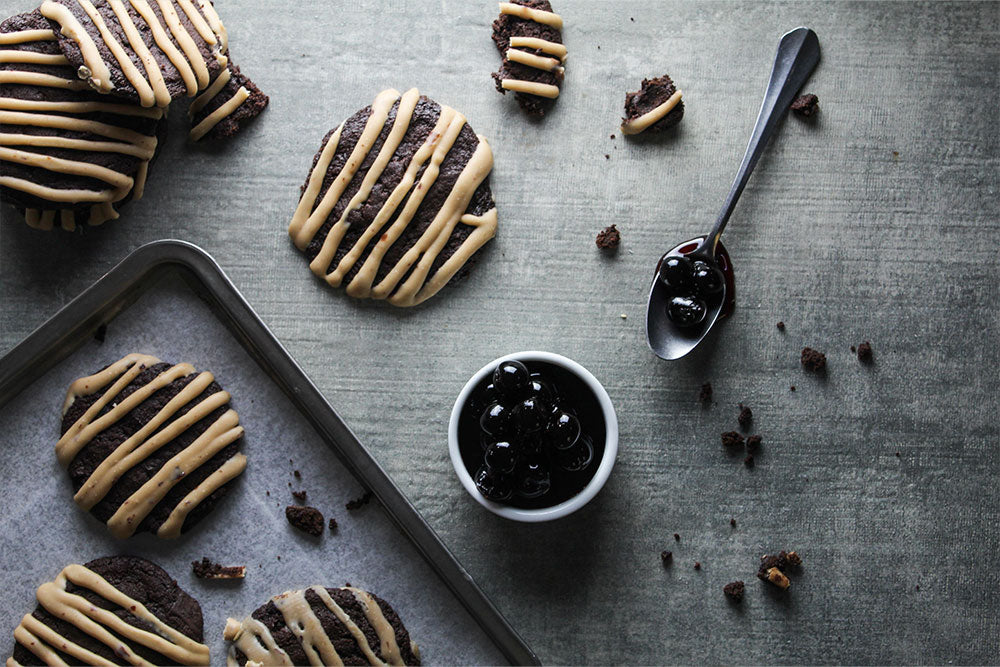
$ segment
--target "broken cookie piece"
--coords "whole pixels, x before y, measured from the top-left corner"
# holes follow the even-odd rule
[[[723,588],[724,593],[727,598],[736,603],[742,602],[744,595],[745,586],[744,582],[738,580],[725,585]]]
[[[733,447],[742,446],[744,443],[744,437],[739,433],[735,431],[728,432],[721,433],[721,441],[723,446],[728,447]]]
[[[604,229],[597,234],[596,241],[597,247],[601,249],[612,249],[617,248],[620,243],[621,237],[619,230],[617,230],[616,225],[612,224],[612,225]]]
[[[801,117],[807,118],[813,116],[819,109],[817,96],[813,94],[805,94],[796,98],[792,103],[790,108],[792,112]]]
[[[786,590],[790,586],[790,582],[784,571],[800,566],[802,562],[801,557],[794,551],[788,552],[782,551],[777,554],[765,555],[761,557],[761,563],[757,573],[758,578]]]
[[[294,527],[302,531],[315,537],[321,536],[324,526],[324,518],[322,513],[315,507],[290,505],[286,507],[285,513],[287,521]]]
[[[195,576],[202,579],[243,579],[245,575],[246,566],[224,566],[214,562],[204,556],[200,561],[192,561],[192,570]]]
[[[644,79],[639,91],[627,93],[625,101],[625,114],[621,128],[622,132],[627,135],[635,135],[647,130],[654,132],[660,132],[677,125],[682,119],[684,112],[684,106],[681,99],[682,95],[669,76],[665,75],[652,79]]]
[[[499,3],[500,15],[493,23],[493,40],[503,60],[499,71],[493,74],[498,92],[504,94],[508,91],[513,91],[522,110],[533,116],[543,116],[551,107],[554,99],[558,97],[565,70],[563,65],[567,56],[567,49],[562,43],[561,32],[563,25],[562,17],[552,11],[551,3],[547,0],[516,0]]]
[[[826,366],[826,358],[825,354],[809,347],[804,347],[801,353],[801,365],[807,370],[814,372],[820,372],[825,370]]]

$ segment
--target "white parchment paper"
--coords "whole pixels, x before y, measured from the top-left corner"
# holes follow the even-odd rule
[[[420,647],[425,664],[494,664],[504,661],[501,654],[376,502],[350,513],[343,505],[362,494],[362,487],[210,311],[187,286],[177,280],[157,285],[110,323],[104,344],[90,340],[0,410],[0,470],[5,481],[0,526],[0,560],[5,582],[0,609],[0,626],[7,635],[5,651],[13,650],[12,632],[22,615],[34,609],[36,586],[55,577],[64,565],[113,554],[134,554],[157,562],[201,603],[213,664],[225,664],[222,632],[227,616],[243,618],[274,594],[316,584],[338,586],[348,582],[378,594],[391,603]],[[145,533],[123,541],[112,538],[103,524],[73,504],[71,483],[55,459],[54,446],[59,434],[60,410],[68,383],[136,350],[172,362],[190,361],[198,370],[210,370],[229,393],[246,431],[243,449],[249,459],[248,468],[222,503],[196,527],[176,541],[164,541]],[[290,527],[283,514],[286,506],[295,502],[290,491],[307,490],[308,503],[336,519],[340,529],[317,540]],[[191,562],[205,556],[226,565],[246,564],[248,576],[241,582],[199,580],[191,573]]]

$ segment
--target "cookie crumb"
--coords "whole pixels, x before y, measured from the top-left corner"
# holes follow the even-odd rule
[[[620,317],[622,320],[626,320],[627,318],[627,314],[621,312]]]
[[[721,441],[723,446],[728,447],[742,446],[744,443],[744,437],[739,433],[735,431],[721,433]]]
[[[780,322],[777,322],[776,326],[779,331],[785,331],[786,327],[785,323],[782,321],[778,321]]]
[[[730,522],[731,527],[736,527],[737,523],[735,519],[736,518],[732,518],[731,517]]]
[[[611,134],[609,138],[613,140],[616,139],[616,135],[615,134]]]
[[[697,561],[695,561],[694,565],[694,569],[696,570],[700,570],[701,568],[701,563]]]
[[[348,501],[345,506],[347,510],[353,510],[361,508],[369,503],[373,496],[373,492],[367,491],[359,498]]]
[[[797,391],[796,390],[796,386],[795,385],[791,385],[790,387],[790,391],[793,392]]]
[[[669,565],[672,561],[672,552],[665,550],[661,552],[660,556],[662,564],[665,566]]]
[[[748,454],[743,461],[746,467],[750,468],[754,467],[755,461],[753,454]]]
[[[740,411],[737,419],[740,426],[743,430],[747,430],[753,419],[753,413],[749,406],[740,403],[739,405]]]
[[[107,324],[101,324],[95,331],[93,337],[99,344],[103,344],[105,341],[108,329]]]
[[[705,404],[709,404],[711,401],[713,392],[713,388],[710,382],[705,382],[707,383],[702,384],[698,397],[699,402]]]
[[[786,556],[787,561],[791,566],[796,567],[801,566],[802,562],[801,558],[796,551],[789,551]]]
[[[615,224],[613,224],[598,233],[596,237],[596,244],[599,249],[610,249],[618,247],[620,243],[621,237],[620,233]]]
[[[195,576],[201,579],[243,579],[245,575],[246,566],[224,566],[214,562],[204,556],[200,561],[192,561],[192,570]]]
[[[285,513],[287,521],[294,527],[315,537],[319,537],[323,533],[324,518],[321,512],[314,507],[290,505],[286,507]]]
[[[329,520],[328,524],[328,528],[331,533],[336,531],[338,527],[338,524],[336,520],[332,517]]]
[[[867,364],[873,362],[873,351],[869,341],[863,341],[857,348],[857,356],[859,361]]]
[[[744,595],[745,585],[743,581],[737,580],[725,585],[723,588],[724,593],[727,598],[736,603],[742,602]]]
[[[787,570],[792,567],[798,567],[803,561],[795,551],[790,552],[782,551],[777,554],[765,555],[761,557],[761,563],[757,573],[757,577],[783,589],[787,589],[791,584],[783,570]]]
[[[850,350],[852,353],[856,353],[857,351],[856,346],[852,345],[850,346]]]
[[[752,452],[757,451],[760,447],[762,443],[762,436],[758,435],[752,435],[747,438],[746,442],[746,446],[747,450]]]
[[[801,365],[807,370],[814,372],[822,372],[826,367],[826,358],[825,354],[809,347],[804,347],[801,353]]]
[[[297,469],[293,471],[293,474],[296,479],[301,479],[302,476],[300,471]]]
[[[900,457],[901,456],[901,452],[898,451],[894,453],[896,457]]]
[[[786,589],[790,586],[790,582],[786,575],[777,568],[770,568],[767,573],[766,580],[782,589]]]
[[[680,540],[680,536],[678,533],[674,533],[673,538],[674,536],[675,541],[679,542]]]
[[[805,94],[798,97],[792,102],[791,107],[792,112],[801,117],[807,118],[812,116],[819,110],[818,97],[813,94]]]
[[[300,505],[305,503],[307,499],[307,493],[304,489],[300,491],[293,491],[292,495],[295,499]]]

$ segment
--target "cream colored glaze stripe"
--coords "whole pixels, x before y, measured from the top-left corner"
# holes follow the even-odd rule
[[[57,457],[63,466],[67,466],[86,444],[99,434],[115,423],[157,391],[175,380],[193,373],[195,369],[189,364],[178,364],[159,374],[148,383],[142,386],[95,420],[100,411],[146,368],[158,362],[150,357],[131,363],[121,364],[134,355],[130,355],[106,370],[114,369],[114,375],[107,375],[108,380],[120,376],[111,386],[67,431],[60,439],[56,446]]]
[[[199,0],[199,5],[213,31],[219,39],[221,50],[224,53],[228,51],[228,36],[226,30],[210,0]]]
[[[444,204],[418,242],[406,252],[395,268],[408,267],[420,256],[419,262],[406,280],[389,299],[391,304],[401,306],[413,306],[425,300],[439,289],[433,289],[425,282],[435,260],[447,243],[455,227],[460,221],[476,190],[492,170],[493,162],[492,152],[487,142],[481,138],[478,146],[456,181]]]
[[[676,90],[667,100],[648,112],[634,119],[622,123],[621,129],[624,134],[631,135],[637,134],[643,131],[663,118],[674,109],[681,100],[682,94],[680,90]]]
[[[48,646],[38,637],[25,628],[22,621],[15,629],[13,634],[16,641],[36,656],[40,658],[45,665],[62,666],[69,667],[56,652]],[[21,667],[21,663],[16,662],[12,657],[7,659],[6,663],[7,667]],[[31,617],[30,613],[26,617]]]
[[[194,96],[198,91],[199,87],[196,75],[185,57],[176,47],[156,15],[146,0],[130,0],[130,4],[146,22],[150,29],[155,43],[167,57],[177,70],[185,85],[187,96]]]
[[[78,4],[82,7],[98,31],[103,41],[117,61],[124,76],[135,89],[139,97],[141,106],[146,107],[152,106],[154,99],[154,94],[152,88],[127,54],[124,49],[108,28],[103,19],[90,0],[77,0]]]
[[[153,92],[153,102],[159,107],[166,107],[171,102],[171,97],[164,80],[160,66],[147,46],[127,9],[121,0],[107,0],[114,12],[133,50],[142,63],[146,73],[147,82]],[[147,107],[153,104],[142,104]]]
[[[62,54],[48,54],[25,50],[15,50],[5,49],[0,52],[0,63],[19,63],[45,65],[60,65],[64,66],[69,65],[68,59]]]
[[[205,430],[193,443],[166,462],[152,477],[118,507],[114,514],[107,522],[111,534],[119,539],[133,535],[139,525],[175,485],[182,479],[197,469],[225,447],[243,436],[243,428],[238,425],[238,414],[233,410],[229,410]]]
[[[214,81],[207,89],[191,102],[188,111],[188,116],[192,117],[199,111],[213,98],[220,93],[231,78],[232,71],[228,68],[221,71]]]
[[[303,228],[309,217],[323,184],[327,171],[338,146],[343,127],[342,123],[327,141],[315,166],[310,174],[307,186],[293,215],[288,231],[294,243],[300,250],[304,250],[315,234],[315,229],[310,233],[306,232]]]
[[[386,297],[401,277],[403,273],[396,270],[401,266],[397,264],[377,287],[371,288],[385,254],[394,242],[400,237],[415,215],[425,196],[438,177],[441,164],[452,147],[466,122],[465,117],[450,107],[442,107],[442,115],[448,118],[446,129],[440,140],[434,147],[430,160],[414,190],[410,195],[403,210],[385,233],[380,238],[365,261],[354,280],[348,287],[347,293],[352,296],[364,289],[366,296],[380,299]],[[400,276],[392,279],[394,270]],[[358,283],[358,288],[354,289],[355,283]]]
[[[547,25],[559,29],[563,28],[563,19],[557,14],[552,12],[534,9],[513,3],[509,2],[501,2],[499,5],[501,14],[505,14]]]
[[[141,199],[144,193],[144,189],[148,174],[149,161],[144,161],[139,166],[136,173],[132,190],[133,200],[137,201]],[[110,210],[110,215],[100,222],[113,218],[117,219],[119,217],[117,213],[113,208],[109,206]],[[101,224],[99,223],[90,223],[93,224]]]
[[[6,176],[0,176],[0,186],[18,190],[48,201],[66,203],[76,203],[118,201],[128,194],[128,190],[107,190],[99,191],[79,189],[64,189],[52,188],[22,179]]]
[[[502,88],[516,92],[525,93],[552,99],[559,97],[559,87],[554,85],[540,83],[536,82],[511,79],[502,79],[501,84]]]
[[[172,539],[180,536],[183,523],[189,513],[213,493],[227,483],[240,475],[246,469],[247,459],[242,453],[238,453],[229,459],[184,497],[180,503],[173,509],[164,522],[157,530],[157,536],[161,538]]]
[[[464,224],[475,227],[474,231],[466,239],[455,253],[444,262],[420,290],[414,299],[414,303],[420,303],[433,296],[458,272],[479,249],[495,236],[498,223],[498,214],[496,208],[492,208],[481,216],[474,216],[470,214],[463,215],[460,220]]]
[[[510,36],[509,41],[509,47],[521,47],[534,49],[558,57],[564,62],[567,55],[567,50],[565,45],[543,39],[523,36]]]
[[[0,146],[10,146],[21,145],[37,147],[53,147],[84,151],[107,152],[113,152],[138,157],[148,161],[152,156],[152,152],[130,144],[118,142],[102,142],[54,136],[11,134],[0,134]],[[121,176],[120,172],[114,172]]]
[[[128,142],[151,151],[155,149],[158,137],[146,135],[119,127],[99,122],[63,116],[0,110],[0,123],[65,129],[83,132],[89,132],[110,138]]]
[[[340,285],[340,276],[336,273],[332,279],[326,273],[341,242],[349,227],[346,221],[349,214],[361,206],[370,195],[372,189],[398,148],[411,123],[413,112],[419,99],[419,92],[415,87],[405,92],[400,99],[393,125],[383,145],[362,181],[357,192],[344,208],[340,217],[328,232],[320,251],[310,266],[317,275],[324,277],[331,285]],[[362,163],[367,156],[362,156],[358,163]]]
[[[249,91],[244,87],[241,86],[233,96],[192,128],[189,134],[192,141],[198,141],[221,121],[236,111],[236,110],[250,95]]]
[[[163,115],[163,108],[143,108],[138,106],[91,101],[55,101],[27,100],[15,98],[0,97],[0,109],[26,111],[52,111],[74,113],[106,112],[121,115],[160,119]]]
[[[207,87],[210,83],[210,75],[205,61],[197,45],[187,30],[182,25],[171,0],[157,0],[158,5],[170,31],[193,67],[197,78],[199,90]]]
[[[179,4],[190,21],[203,40],[211,46],[215,46],[218,42],[217,38],[214,32],[200,12],[191,4],[190,0],[175,0]]]
[[[311,204],[304,195],[299,208],[296,212],[290,228],[297,246],[303,250],[326,220],[341,197],[345,188],[359,168],[381,132],[393,105],[400,95],[396,90],[390,89],[379,93],[372,105],[372,112],[358,141],[342,170],[330,186],[315,210],[305,219],[301,215]]]
[[[380,641],[380,653],[383,659],[390,665],[404,665],[395,635],[395,630],[388,622],[376,601],[366,591],[348,586],[347,590],[351,591],[361,606],[367,619],[374,629]]]
[[[33,152],[19,150],[0,146],[0,161],[5,161],[54,172],[87,177],[96,179],[118,188],[131,188],[133,179],[111,169],[91,163],[64,159]]]
[[[260,665],[293,665],[286,652],[279,647],[266,626],[258,620],[248,616],[235,627],[228,622],[224,634],[224,640],[233,641],[233,646],[241,651],[252,663]],[[238,664],[230,653],[231,661],[227,659],[228,664],[234,665]]]
[[[123,474],[146,459],[152,454],[187,430],[216,409],[227,404],[230,399],[229,393],[223,391],[212,394],[158,432],[159,427],[207,389],[215,378],[210,372],[203,372],[190,382],[146,423],[130,437],[123,442],[98,465],[74,496],[74,501],[84,509],[89,510],[102,499]]]
[[[70,10],[66,7],[50,0],[45,0],[39,9],[44,16],[60,24],[62,34],[69,37],[75,41],[79,47],[86,67],[80,69],[80,78],[88,78],[91,86],[100,92],[107,93],[114,89],[109,69],[101,56],[96,44]]]
[[[324,604],[338,619],[348,630],[354,638],[358,646],[371,665],[377,665],[384,664],[382,660],[373,652],[364,633],[349,615],[339,606],[326,589],[324,586],[314,586],[310,588],[320,599]]]
[[[35,617],[29,614],[22,618],[21,625],[25,630],[42,641],[58,646],[59,650],[79,660],[79,664],[110,666],[115,664],[71,641],[50,628]]]
[[[343,257],[334,272],[327,276],[327,281],[336,285],[357,262],[372,239],[381,232],[382,228],[396,210],[414,183],[420,168],[431,156],[457,113],[452,109],[444,107],[434,127],[414,155],[401,180],[370,224],[347,254]],[[362,276],[360,272],[351,282],[347,290],[349,295],[361,298],[368,296],[374,276],[370,275]]]
[[[512,48],[507,51],[506,56],[509,61],[516,62],[538,69],[551,72],[556,71],[562,72],[564,68],[560,64],[560,60],[552,58],[538,56],[527,52]]]
[[[285,625],[298,640],[311,665],[325,665],[333,667],[339,667],[344,664],[318,618],[314,613],[306,597],[306,590],[299,590],[274,597],[271,601],[282,615]]]
[[[33,29],[31,30],[16,31],[5,33],[0,33],[0,45],[18,44],[39,41],[55,41],[56,37],[54,31],[50,29]]]
[[[56,76],[42,73],[17,71],[0,71],[0,83],[9,83],[27,85],[32,85],[73,90],[86,90],[88,87],[86,83],[78,80],[71,80]]]

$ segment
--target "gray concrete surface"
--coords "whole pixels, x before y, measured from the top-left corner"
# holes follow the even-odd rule
[[[219,0],[237,62],[273,99],[269,111],[240,140],[225,146],[188,146],[179,132],[184,114],[173,113],[174,136],[157,164],[145,196],[118,221],[80,236],[31,231],[6,207],[0,231],[0,350],[7,350],[131,250],[150,240],[174,236],[200,244],[212,254],[543,660],[552,663],[997,663],[1000,622],[996,608],[1000,548],[997,426],[998,120],[1000,5],[993,3],[859,3],[559,2],[570,56],[566,85],[554,114],[537,124],[522,119],[513,102],[494,93],[489,75],[498,62],[488,34],[495,4],[446,1],[323,3]],[[386,86],[413,87],[465,112],[476,130],[490,137],[497,159],[492,181],[501,215],[500,233],[470,279],[414,312],[352,302],[314,280],[284,234],[301,184],[322,135]],[[469,499],[452,473],[444,439],[451,403],[467,377],[490,358],[527,348],[554,350],[580,361],[605,383],[619,411],[622,437],[617,467],[603,493],[582,512],[553,524],[524,526],[496,519]],[[645,349],[642,320],[646,283],[659,252],[707,229],[730,183],[753,122],[779,34],[802,23],[819,33],[824,59],[807,87],[821,98],[822,112],[813,125],[789,118],[752,179],[725,235],[738,275],[738,311],[704,349],[680,363],[660,363]],[[613,140],[625,90],[667,71],[685,92],[686,116],[676,133],[660,140]],[[734,428],[738,401],[752,405],[765,452],[752,471],[721,449],[718,433]],[[779,593],[753,578],[760,553],[797,548],[806,564],[787,593]],[[622,228],[623,245],[616,257],[599,256],[592,237],[610,221]],[[797,358],[804,344],[828,352],[826,379],[804,375]],[[737,609],[725,602],[720,587],[734,578],[747,581],[747,600]],[[871,339],[877,363],[861,367],[847,348]],[[695,399],[703,381],[714,383],[716,404],[703,410]],[[30,0],[1,0],[3,15],[30,8]],[[675,553],[672,568],[660,567],[661,549]]]

